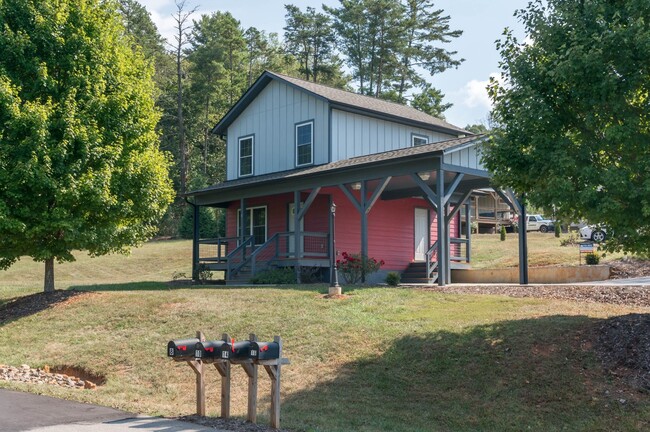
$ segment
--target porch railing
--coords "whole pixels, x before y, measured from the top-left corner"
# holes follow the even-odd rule
[[[231,277],[235,274],[240,271],[242,267],[246,264],[255,246],[254,243],[254,236],[250,236],[245,238],[243,242],[227,256],[227,277]]]
[[[451,262],[470,263],[470,250],[468,246],[470,242],[468,239],[462,238],[450,238],[450,249],[449,258]],[[431,278],[432,274],[438,269],[439,265],[437,259],[433,262],[434,256],[437,258],[437,253],[438,241],[434,242],[426,253],[427,277]]]
[[[229,254],[233,252],[237,247],[239,245],[240,237],[221,237],[223,238],[207,239],[199,239],[199,260],[202,262],[208,262],[225,263]],[[245,240],[249,239],[252,236],[247,236]]]
[[[437,260],[432,262],[434,255],[437,255],[437,251],[438,241],[435,241],[430,247],[425,254],[426,258],[426,275],[427,279],[431,279],[433,272],[438,268],[438,264]]]

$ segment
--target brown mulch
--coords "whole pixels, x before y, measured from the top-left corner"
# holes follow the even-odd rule
[[[612,261],[607,263],[610,267],[610,279],[617,279],[637,277],[650,276],[650,260],[643,260],[631,257],[626,257],[621,259]]]
[[[630,314],[628,315],[615,317],[605,320],[598,330],[597,342],[595,348],[604,368],[612,375],[622,378],[634,387],[646,391],[650,391],[650,314]]]
[[[225,419],[213,417],[203,417],[193,415],[180,417],[177,419],[179,420],[191,422],[203,426],[216,428],[234,432],[287,432],[287,429],[274,429],[267,425],[249,423],[238,419]]]
[[[94,293],[84,292],[72,290],[55,290],[54,292],[46,293],[42,292],[26,296],[18,297],[8,301],[0,306],[0,325],[10,321],[32,315],[54,306],[69,304],[86,296],[94,295]]]

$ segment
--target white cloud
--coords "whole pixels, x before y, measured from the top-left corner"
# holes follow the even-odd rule
[[[487,88],[490,80],[475,80],[475,79],[466,83],[465,86],[461,89],[460,93],[463,105],[469,108],[480,108],[488,110],[492,109],[492,103],[488,95]],[[500,81],[502,81],[501,74],[499,73],[492,73],[489,78],[495,78]]]

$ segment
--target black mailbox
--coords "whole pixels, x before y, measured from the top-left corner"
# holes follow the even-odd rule
[[[250,341],[239,341],[241,342],[228,343],[224,344],[223,350],[228,352],[228,357],[223,357],[235,360],[238,359],[248,359],[250,355],[251,343]]]
[[[229,353],[226,342],[221,340],[216,341],[210,341],[200,342],[196,343],[195,348],[194,356],[198,359],[210,360],[223,359],[229,359]]]
[[[280,355],[280,348],[279,343],[275,342],[252,342],[250,350],[250,358],[258,360],[267,360],[278,359]]]
[[[194,350],[196,344],[201,341],[197,338],[193,338],[189,339],[185,339],[175,340],[169,341],[168,346],[167,353],[168,357],[179,358],[193,358],[195,353]]]

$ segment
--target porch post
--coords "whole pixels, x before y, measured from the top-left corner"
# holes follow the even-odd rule
[[[193,238],[192,261],[192,280],[198,280],[199,257],[200,223],[199,219],[200,217],[199,206],[194,204],[189,204],[193,206]]]
[[[361,282],[365,284],[366,278],[365,270],[367,261],[368,249],[368,233],[367,210],[366,199],[367,201],[366,192],[366,180],[361,181],[360,198],[360,203],[362,211],[360,212],[361,218],[361,255],[362,263]]]
[[[470,198],[467,202],[465,206],[466,231],[466,237],[467,241],[466,246],[466,259],[467,263],[470,263],[471,257],[471,205],[472,199]]]
[[[437,231],[437,237],[438,244],[437,248],[438,274],[438,286],[445,286],[447,282],[446,280],[448,263],[447,248],[446,230],[445,211],[446,207],[444,202],[445,196],[445,184],[444,177],[445,171],[441,169],[437,169],[436,193]]]
[[[301,283],[301,274],[300,259],[302,256],[301,246],[300,236],[301,238],[300,221],[300,214],[301,210],[300,205],[300,197],[301,199],[300,191],[294,191],[294,216],[293,214],[294,222],[294,245],[295,261],[296,263],[294,267],[295,268],[296,278],[297,283]]]
[[[451,257],[452,253],[451,248],[451,234],[450,230],[452,217],[450,217],[450,205],[448,202],[445,206],[445,230],[447,253],[447,259],[448,257],[446,272],[446,280],[445,278],[446,283],[450,283],[451,279]]]
[[[520,285],[526,285],[529,283],[528,270],[528,257],[527,234],[527,217],[525,203],[525,196],[522,196],[519,202],[521,210],[520,212],[519,233],[519,259],[520,281]]]
[[[246,201],[243,197],[240,200],[240,244],[243,244],[245,240],[246,231],[247,233],[246,226]]]

